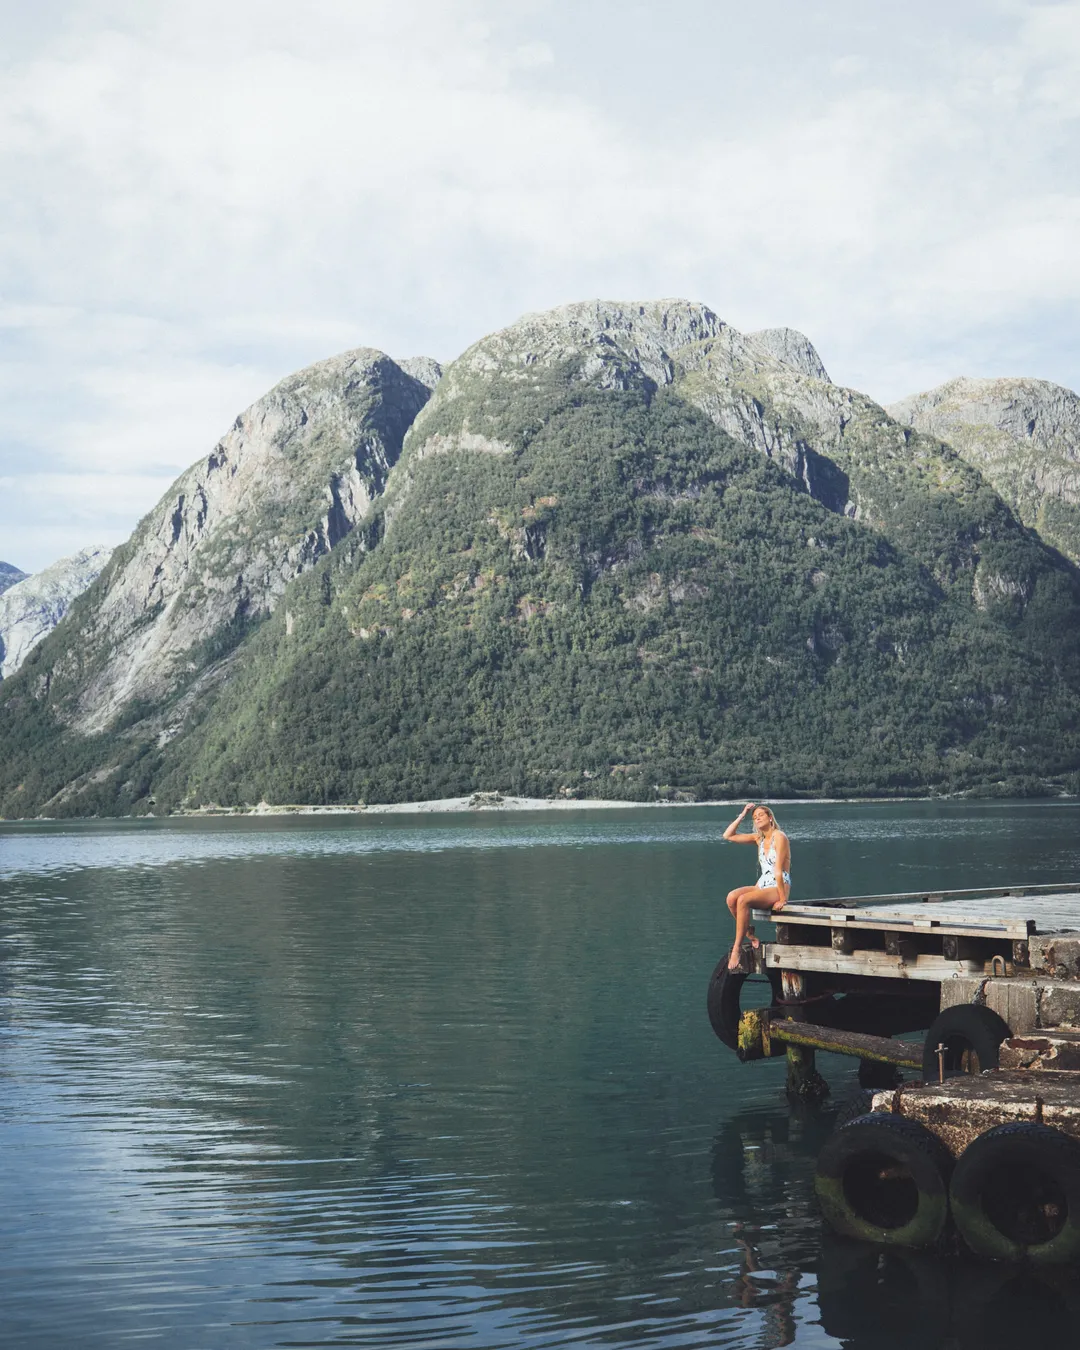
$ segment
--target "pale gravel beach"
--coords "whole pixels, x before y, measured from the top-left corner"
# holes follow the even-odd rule
[[[467,811],[536,811],[590,809],[727,805],[723,803],[680,801],[663,801],[643,802],[624,800],[599,799],[503,797],[487,799],[487,794],[481,794],[481,800],[471,797],[460,797],[411,803],[375,804],[364,807],[364,814],[413,813],[447,813]]]
[[[530,798],[481,793],[465,796],[416,802],[327,805],[272,805],[264,801],[253,807],[235,808],[212,806],[187,809],[172,814],[187,816],[365,815],[386,814],[428,814],[506,811],[513,812],[598,809],[623,809],[687,807],[732,806],[734,802],[712,801],[644,801],[601,799],[552,798]]]
[[[537,798],[506,796],[493,792],[415,802],[325,805],[272,805],[263,801],[254,807],[232,808],[213,805],[174,812],[174,816],[272,816],[291,815],[314,816],[410,814],[445,814],[469,812],[518,812],[705,808],[740,809],[746,799],[641,801],[620,799],[580,798]],[[775,806],[803,805],[888,803],[942,799],[926,797],[867,798],[763,798],[759,800]]]

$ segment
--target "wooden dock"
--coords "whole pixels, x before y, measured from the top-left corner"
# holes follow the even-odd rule
[[[925,981],[938,984],[958,978],[1029,976],[1074,979],[1080,976],[1080,887],[1048,886],[894,894],[790,903],[775,916],[776,938],[763,948],[765,968],[842,977]],[[755,911],[754,920],[774,921],[769,911]]]
[[[824,1215],[839,1231],[878,1242],[912,1246],[934,1245],[955,1231],[972,1250],[995,1259],[1080,1264],[1080,888],[1080,884],[929,891],[791,902],[778,913],[755,911],[754,921],[775,922],[775,940],[744,950],[743,969],[731,973],[722,960],[710,982],[708,1008],[715,1032],[745,1062],[786,1055],[790,1096],[820,1099],[829,1092],[814,1063],[817,1050],[857,1057],[861,1086],[876,1090],[865,1114],[836,1132],[822,1150],[816,1183]],[[755,978],[769,983],[770,1004],[742,1011],[741,985]]]

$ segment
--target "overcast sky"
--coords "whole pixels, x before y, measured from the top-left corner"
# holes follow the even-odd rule
[[[833,378],[885,402],[957,375],[1033,375],[1080,387],[1080,2],[1027,4],[1014,0],[689,0],[667,5],[621,0],[34,0],[0,0],[0,558],[32,571],[89,543],[119,543],[183,468],[210,449],[237,413],[288,372],[353,345],[449,360],[475,339],[527,312],[586,297],[699,299],[742,330],[787,323],[812,338]]]

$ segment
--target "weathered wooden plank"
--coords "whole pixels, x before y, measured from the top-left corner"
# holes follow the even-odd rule
[[[854,1056],[864,1059],[906,1067],[921,1068],[922,1060],[921,1047],[895,1039],[818,1026],[812,1023],[770,1019],[769,1028],[770,1039],[817,1050]]]
[[[1080,930],[1080,893],[1061,893],[1027,898],[1000,897],[977,900],[961,900],[935,907],[904,905],[897,906],[875,905],[859,910],[860,917],[872,917],[879,920],[937,921],[943,928],[975,923],[991,926],[1002,924],[1018,927],[1027,922],[1035,932]]]
[[[1010,941],[1027,939],[1035,928],[1035,920],[1023,917],[1004,919],[970,919],[897,913],[856,912],[815,909],[789,904],[782,911],[782,922],[813,927],[828,927],[835,930],[886,932],[900,930],[916,934],[934,934],[973,937],[1004,938]],[[766,921],[773,917],[769,911],[754,911],[755,920]],[[781,922],[780,914],[773,921]]]
[[[913,960],[905,960],[901,955],[890,955],[883,951],[857,951],[849,955],[828,947],[764,944],[765,967],[771,969],[937,981],[963,976],[983,974],[983,962],[970,960],[949,960],[933,954],[920,954]]]
[[[1063,884],[1059,883],[945,890],[916,891],[858,896],[815,898],[799,901],[800,906],[828,906],[851,909],[877,904],[920,903],[948,903],[949,907],[970,900],[980,902],[984,899],[1014,899],[1027,897],[1068,896],[1080,902],[1080,882]]]
[[[789,902],[780,914],[755,910],[755,919],[780,923],[831,928],[834,933],[844,929],[885,932],[901,929],[915,934],[981,938],[1001,938],[1013,943],[1029,941],[1035,937],[1080,933],[1080,892],[1056,890],[1052,893],[1027,897],[997,894],[977,899],[960,898],[932,909],[916,903],[894,903],[906,897],[872,897],[840,902]],[[895,902],[890,905],[880,903],[887,898]]]

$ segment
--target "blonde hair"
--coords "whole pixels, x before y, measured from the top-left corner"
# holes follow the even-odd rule
[[[759,804],[755,806],[753,814],[756,815],[757,811],[761,810],[767,813],[774,829],[780,829],[774,813],[769,806],[763,804]],[[755,835],[761,835],[755,824],[754,829]]]

